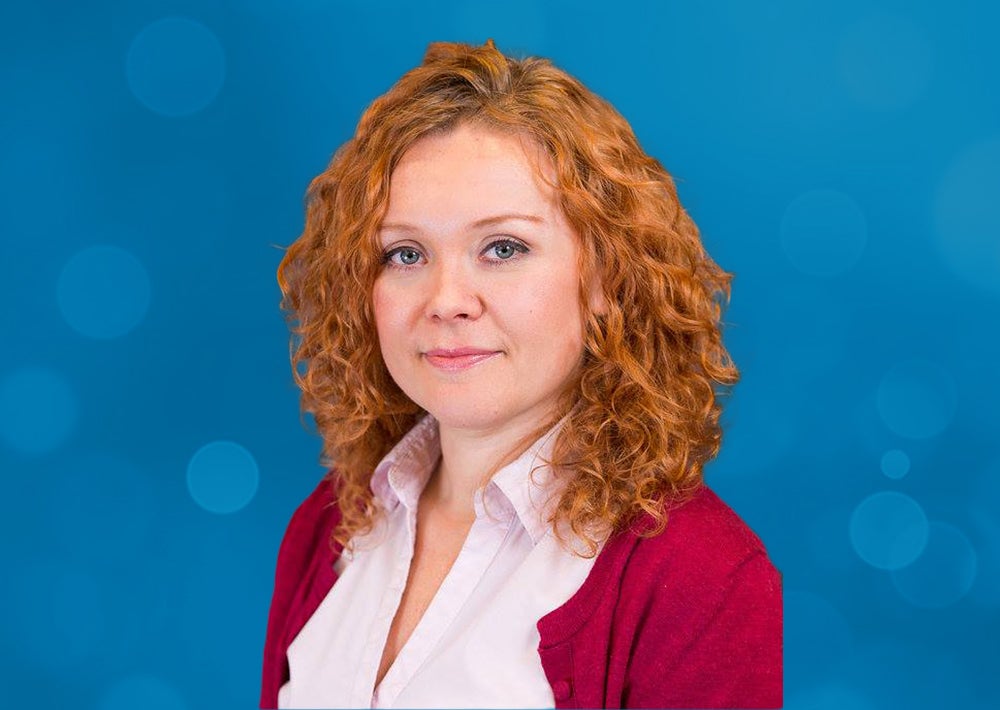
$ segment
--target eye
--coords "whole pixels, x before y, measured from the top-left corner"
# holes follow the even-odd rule
[[[503,239],[494,242],[489,245],[486,250],[487,253],[492,252],[496,259],[503,261],[509,260],[513,258],[519,253],[526,253],[529,251],[528,247],[518,241],[511,239]]]
[[[412,266],[418,263],[422,255],[418,250],[412,247],[404,247],[393,248],[382,255],[382,263],[393,266]]]

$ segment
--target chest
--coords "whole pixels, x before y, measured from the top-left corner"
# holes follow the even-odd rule
[[[434,516],[431,511],[419,517],[413,558],[401,600],[393,619],[382,655],[376,679],[378,685],[419,623],[461,551],[472,524],[451,522]]]
[[[538,621],[568,601],[586,578],[595,559],[582,559],[564,552],[551,535],[536,543],[516,521],[509,526],[478,520],[467,533],[460,528],[441,527],[419,540],[410,536],[403,511],[388,518],[378,546],[360,545],[360,555],[346,563],[345,572],[331,588],[287,649],[289,674],[284,677],[279,697],[279,707],[554,707],[553,691],[540,658]],[[439,571],[417,608],[425,608],[407,625],[411,601],[423,587],[426,569]],[[517,683],[497,683],[499,677],[518,678]],[[440,566],[427,564],[441,556]],[[400,603],[407,587],[407,602]],[[433,538],[437,545],[424,545]]]

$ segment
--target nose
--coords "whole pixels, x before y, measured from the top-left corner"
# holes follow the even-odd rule
[[[465,320],[473,320],[480,317],[485,307],[475,279],[463,269],[459,263],[439,263],[432,270],[426,304],[426,314],[428,318],[438,321]]]

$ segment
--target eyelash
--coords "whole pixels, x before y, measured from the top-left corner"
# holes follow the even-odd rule
[[[384,253],[381,258],[381,263],[389,268],[400,269],[409,269],[418,266],[418,264],[402,264],[393,261],[393,257],[403,252],[410,251],[416,252],[422,257],[420,250],[409,246],[401,246],[389,250]],[[497,248],[499,246],[509,245],[519,254],[527,254],[530,250],[527,246],[518,240],[511,238],[504,238],[493,241],[484,249],[484,253]],[[516,255],[506,259],[495,258],[488,261],[491,265],[498,265],[516,260]]]

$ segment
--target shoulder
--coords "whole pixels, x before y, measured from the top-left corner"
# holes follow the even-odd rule
[[[279,549],[264,648],[264,674],[260,707],[276,707],[279,686],[288,678],[286,653],[288,645],[333,583],[332,560],[337,556],[330,543],[332,530],[339,520],[339,510],[336,506],[333,484],[329,473],[296,509],[287,527]]]
[[[781,579],[761,542],[740,517],[705,486],[692,499],[670,511],[666,527],[661,534],[644,539],[633,532],[633,548],[620,579],[618,619],[622,627],[633,630],[628,640],[630,649],[626,706],[633,707],[777,707],[781,706],[782,602]]]
[[[691,499],[669,510],[665,529],[658,535],[651,537],[638,537],[628,564],[677,579],[681,577],[691,580],[720,581],[744,564],[756,558],[767,558],[766,550],[760,539],[738,515],[707,486],[701,486]]]
[[[284,616],[295,606],[303,588],[310,589],[317,585],[321,587],[328,582],[326,570],[332,571],[332,565],[339,553],[331,544],[333,530],[340,518],[339,510],[336,506],[333,484],[327,475],[315,489],[296,509],[287,527],[279,549],[276,567],[274,593],[272,597],[272,615]]]
[[[292,517],[292,523],[298,522],[303,523],[316,521],[330,514],[330,510],[335,510],[336,504],[334,486],[332,482],[332,472],[328,472],[322,479],[315,488],[303,501],[298,507]]]
[[[330,473],[319,482],[316,487],[298,507],[293,514],[285,532],[279,553],[279,564],[288,567],[300,567],[306,565],[315,554],[326,552],[332,553],[329,544],[331,534],[340,517],[340,513],[336,503],[334,488]]]
[[[708,487],[703,486],[691,499],[669,511],[666,527],[659,535],[641,538],[633,529],[626,534],[631,540],[632,549],[620,572],[619,593],[626,608],[643,617],[652,609],[661,609],[667,617],[686,620],[692,631],[708,623],[722,607],[736,603],[771,607],[780,603],[781,578],[768,556],[763,543],[741,518]]]

